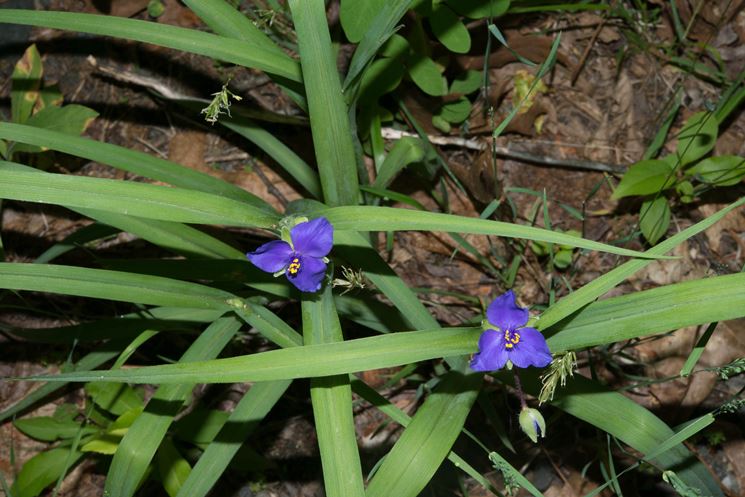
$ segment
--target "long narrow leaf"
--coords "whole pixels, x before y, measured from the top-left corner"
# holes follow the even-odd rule
[[[185,4],[193,11],[216,33],[223,36],[244,41],[269,52],[275,53],[278,58],[286,58],[290,62],[295,62],[285,53],[245,15],[236,9],[235,5],[223,0],[184,0]]]
[[[416,497],[429,481],[450,450],[461,430],[472,405],[476,398],[482,381],[482,374],[472,374],[465,376],[456,372],[450,372],[421,406],[372,479],[367,490],[367,497]]]
[[[0,176],[1,196],[8,199],[47,203],[78,208],[103,210],[117,213],[167,221],[209,224],[224,224],[240,226],[267,227],[278,221],[278,217],[256,207],[212,194],[178,188],[173,188],[141,183],[57,174],[16,171],[3,171]]]
[[[651,259],[637,259],[625,263],[602,276],[593,280],[565,297],[545,311],[535,326],[539,329],[546,329],[573,312],[604,294],[633,274],[651,263]],[[720,220],[731,211],[745,205],[745,199],[741,199],[703,220],[660,243],[646,252],[651,256],[661,256],[683,242],[708,228]]]
[[[217,383],[277,380],[327,376],[400,365],[446,356],[462,355],[475,351],[478,334],[478,328],[451,328],[397,333],[328,344],[297,346],[249,355],[203,362],[132,368],[122,371],[99,371],[50,377],[31,377],[23,379],[42,379],[52,381],[104,381],[146,383],[180,383],[184,382]]]
[[[396,1],[391,8],[383,8],[373,20],[360,41],[350,62],[348,71],[344,81],[343,87],[344,91],[347,91],[363,70],[372,59],[377,51],[390,37],[396,30],[395,26],[399,22],[410,6],[411,0]]]
[[[359,186],[356,165],[356,158],[347,109],[344,101],[326,18],[324,0],[290,0],[289,4],[296,30],[310,118],[314,146],[325,202],[330,205],[341,205],[358,204]]]
[[[311,398],[323,470],[325,494],[329,497],[364,497],[365,493],[352,409],[352,397],[348,374],[311,379]],[[326,286],[319,295],[304,295],[302,303],[303,329],[304,343],[308,345],[324,345],[343,341],[342,331],[330,287]]]
[[[734,319],[745,315],[745,272],[731,275],[689,281],[625,295],[597,302],[546,330],[551,336],[546,340],[554,353],[644,336],[718,320]]]
[[[138,218],[133,216],[92,209],[83,209],[79,208],[74,210],[83,215],[99,222],[136,235],[166,249],[182,255],[230,259],[243,259],[243,254],[223,242],[192,227],[172,222]],[[73,237],[64,244],[51,251],[44,254],[34,262],[39,263],[46,262],[75,247],[69,243],[85,241],[79,235]],[[0,162],[0,171],[24,171],[45,174],[41,171],[27,166],[10,162]],[[110,230],[105,230],[98,224],[93,235],[109,234]]]
[[[0,288],[57,293],[69,295],[154,305],[207,309],[226,310],[232,308],[225,302],[234,298],[233,294],[202,285],[159,277],[104,270],[55,265],[43,265],[19,263],[0,263]]]
[[[86,373],[32,378],[53,381],[86,381],[97,380],[150,383],[260,381],[325,376],[394,366],[441,357],[452,357],[475,352],[480,328],[452,328],[399,333],[321,345],[313,345],[200,363],[146,367],[124,371]],[[593,303],[566,320],[548,340],[552,352],[574,349],[667,331],[678,328],[712,321],[712,315],[719,319],[731,319],[745,316],[745,272],[677,284]],[[4,273],[0,264],[0,277]],[[304,368],[296,367],[301,362]]]
[[[240,188],[206,174],[198,172],[175,163],[122,147],[81,137],[72,136],[55,131],[23,125],[0,122],[0,138],[30,144],[99,162],[152,179],[165,182],[178,187],[211,193],[247,203],[268,210],[273,210],[265,201]]]
[[[410,416],[381,395],[361,380],[354,378],[352,381],[352,387],[353,391],[398,424],[407,427],[411,420]],[[475,470],[471,465],[455,452],[451,451],[447,457],[456,467],[460,469],[480,483],[483,487],[496,495],[500,495],[498,491],[492,483]],[[530,493],[536,497],[542,497],[542,495],[528,480],[523,477],[523,481],[519,481]],[[505,463],[508,467],[512,467],[506,460]],[[517,470],[513,470],[521,476]]]
[[[472,218],[440,213],[418,211],[398,208],[362,206],[346,206],[322,210],[316,213],[327,217],[337,230],[381,231],[422,230],[491,235],[542,241],[627,256],[649,259],[666,258],[662,256],[625,249],[548,230],[539,228],[477,218]]]
[[[161,385],[148,403],[145,409],[131,425],[119,444],[110,466],[105,483],[104,494],[124,497],[133,496],[175,416],[179,411],[193,388],[193,384]],[[241,326],[241,322],[234,317],[225,317],[219,319],[210,325],[185,352],[179,362],[184,363],[197,360],[208,360],[216,357],[228,343]]]
[[[259,383],[254,384],[237,405],[216,438],[209,445],[197,462],[179,491],[176,497],[202,497],[206,495],[225,470],[248,436],[254,431],[258,424],[269,412],[290,385],[290,381],[283,381]]]
[[[97,349],[85,355],[72,365],[71,371],[87,371],[92,370],[115,358],[130,341],[129,336],[122,339],[112,340],[102,345]],[[53,382],[43,384],[32,392],[25,395],[22,399],[0,412],[0,423],[4,422],[12,417],[29,409],[48,396],[64,387],[67,382]]]
[[[159,23],[110,16],[78,13],[8,9],[0,9],[0,23],[8,23],[37,26],[115,37],[144,42],[202,55],[248,67],[259,69],[292,81],[301,81],[300,71],[297,63],[286,57],[279,56],[276,51],[230,38]]]
[[[662,421],[649,411],[632,400],[616,392],[610,392],[596,382],[582,377],[577,377],[560,392],[553,404],[568,413],[610,434],[644,454],[654,454],[661,445],[665,443],[676,434]],[[654,462],[664,468],[673,468],[679,476],[691,486],[703,490],[703,495],[722,496],[721,490],[705,467],[682,445],[680,444],[654,457]],[[538,386],[537,381],[528,384],[528,388],[537,394]]]
[[[254,143],[271,157],[296,181],[315,198],[321,199],[322,191],[317,173],[289,147],[283,143],[277,138],[250,119],[241,116],[239,112],[234,112],[232,117],[219,121],[222,125]]]

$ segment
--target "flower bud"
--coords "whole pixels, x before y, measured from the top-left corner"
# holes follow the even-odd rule
[[[519,423],[522,430],[531,440],[532,442],[537,443],[539,437],[545,437],[545,422],[540,412],[536,409],[524,407],[519,416]]]

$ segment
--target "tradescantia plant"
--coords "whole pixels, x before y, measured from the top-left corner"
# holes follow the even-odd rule
[[[96,393],[88,419],[101,407],[99,430],[86,425],[70,437],[69,414],[57,420],[69,425],[55,448],[53,468],[39,459],[23,468],[10,491],[21,497],[33,496],[63,477],[87,449],[113,454],[104,489],[105,496],[132,497],[148,476],[157,474],[169,496],[206,496],[238,451],[295,379],[308,379],[327,496],[414,497],[424,489],[445,458],[496,495],[499,490],[475,467],[491,461],[535,497],[543,494],[492,446],[481,461],[466,460],[452,450],[482,387],[484,374],[507,386],[517,378],[500,369],[509,362],[523,368],[518,391],[537,396],[541,385],[537,370],[585,348],[662,333],[682,327],[745,316],[745,274],[718,276],[597,300],[634,273],[745,204],[744,198],[642,253],[559,232],[500,221],[376,205],[368,197],[371,181],[357,166],[363,159],[347,97],[365,76],[382,44],[393,35],[412,2],[398,2],[392,10],[381,1],[372,15],[357,19],[361,36],[349,67],[357,72],[343,92],[322,0],[291,0],[287,3],[297,39],[298,59],[291,57],[225,0],[185,0],[213,33],[135,20],[86,14],[0,9],[0,21],[111,36],[164,46],[263,71],[309,115],[317,169],[241,112],[237,102],[218,122],[256,143],[308,192],[281,214],[259,198],[235,186],[171,162],[117,146],[18,123],[0,123],[0,139],[67,153],[163,182],[170,186],[47,173],[16,162],[0,162],[0,195],[3,199],[53,204],[70,209],[97,223],[70,236],[75,244],[99,239],[114,230],[129,232],[181,258],[174,260],[135,261],[116,270],[51,264],[73,242],[54,247],[34,264],[0,262],[0,288],[16,291],[37,291],[138,304],[133,314],[51,330],[14,330],[27,340],[99,343],[60,374],[26,377],[43,385],[0,415],[2,421],[21,414],[69,382],[86,382]],[[442,328],[418,297],[375,250],[368,233],[401,229],[498,236],[610,253],[629,258],[622,265],[565,296],[532,319],[510,290],[486,309],[487,327]],[[634,449],[642,461],[705,495],[723,495],[714,479],[681,442],[707,426],[703,421],[674,431],[650,411],[591,379],[576,378],[546,397],[553,406],[596,427]],[[411,418],[354,373],[443,359],[435,386]],[[187,441],[200,449],[183,454],[178,441],[185,431],[177,421],[196,383],[254,382],[230,414],[205,415],[195,421],[212,429]],[[354,426],[352,391],[406,428],[371,476],[361,462]],[[176,363],[124,368],[134,351],[155,333],[168,333],[184,326],[201,332]],[[338,263],[362,272],[386,301],[337,293],[329,282]],[[281,237],[256,247],[235,247],[191,225],[266,229]],[[160,385],[147,403],[103,408],[95,402],[122,382]],[[217,358],[239,329],[250,327],[276,346],[267,351]],[[523,407],[519,422],[533,442],[552,430],[520,393]],[[273,311],[270,302],[289,301],[302,312],[298,329]],[[340,317],[373,331],[370,336],[346,340]]]

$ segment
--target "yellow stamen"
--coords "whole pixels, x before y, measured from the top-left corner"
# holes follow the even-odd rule
[[[300,268],[301,267],[300,262],[298,257],[294,257],[291,262],[287,269],[288,273],[293,276],[297,275],[298,272]]]
[[[508,330],[505,330],[504,334],[505,344],[505,348],[510,349],[514,348],[514,346],[520,342],[520,335],[516,332],[512,333]]]

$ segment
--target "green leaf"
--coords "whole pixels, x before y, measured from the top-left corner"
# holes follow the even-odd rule
[[[455,79],[452,80],[449,92],[451,94],[458,94],[467,95],[474,92],[480,88],[483,83],[483,71],[468,70],[458,75]]]
[[[103,270],[54,265],[11,263],[0,263],[0,288],[48,292],[137,303],[199,309],[228,310],[230,306],[225,302],[236,297],[229,293],[203,285],[164,278]]]
[[[554,262],[553,260],[555,266],[560,269],[564,269],[568,267],[571,263],[573,254],[571,250],[563,249],[559,249],[556,253],[554,257]]]
[[[408,53],[410,49],[410,45],[407,39],[398,34],[393,34],[380,49],[379,56],[383,58],[391,58],[400,59]]]
[[[633,274],[651,263],[653,259],[635,259],[625,263],[569,294],[546,310],[536,324],[537,328],[543,330],[595,300],[613,288]],[[714,214],[664,241],[647,251],[647,255],[662,255],[671,250],[678,245],[713,225],[724,217],[728,213],[745,205],[745,198],[733,203]]]
[[[401,365],[441,357],[453,358],[475,352],[481,328],[452,328],[404,332],[334,343],[296,347],[213,361],[146,367],[115,371],[80,372],[53,376],[34,376],[26,378],[47,381],[98,381],[156,383],[261,381],[326,376]],[[693,325],[745,316],[745,272],[675,284],[592,303],[547,330],[549,348],[555,353],[640,337]]]
[[[438,66],[432,59],[424,55],[414,53],[409,56],[407,60],[408,71],[411,78],[418,87],[428,95],[437,96],[445,95],[447,92],[447,84],[445,79],[441,74]]]
[[[737,318],[745,314],[745,272],[729,275],[688,281],[598,301],[586,307],[545,330],[549,347],[555,353],[660,333],[692,325]],[[536,323],[542,325],[541,319]]]
[[[60,107],[63,103],[64,99],[58,84],[54,84],[50,85],[44,86],[39,91],[40,98],[37,102],[37,108],[42,109],[52,106]]]
[[[269,412],[290,385],[290,381],[279,381],[253,384],[247,394],[243,396],[214,440],[205,440],[201,443],[207,443],[211,442],[197,462],[186,480],[181,487],[178,497],[204,497],[217,481],[249,435],[256,429],[259,423]]]
[[[142,408],[144,405],[141,394],[130,387],[125,385],[118,385],[99,383],[94,382],[85,385],[86,392],[92,399],[94,403],[103,409],[119,416],[130,410]]]
[[[335,249],[346,260],[355,266],[364,268],[367,276],[380,291],[389,298],[413,329],[430,329],[439,327],[438,323],[429,313],[427,309],[411,289],[391,268],[371,245],[369,239],[354,231],[341,232],[337,231],[334,236],[337,245]]]
[[[732,155],[725,155],[706,158],[687,170],[685,175],[697,175],[706,183],[716,186],[728,186],[738,184],[745,176],[745,158]]]
[[[120,439],[120,436],[116,436],[108,434],[104,434],[86,443],[81,447],[81,451],[86,452],[93,452],[105,455],[111,455],[116,453]]]
[[[576,237],[569,234],[516,224],[432,212],[416,211],[411,209],[365,206],[345,206],[314,211],[314,215],[324,215],[338,231],[380,231],[421,230],[490,235],[541,241],[574,247],[600,251],[633,257],[652,258],[661,258],[647,253],[624,249]]]
[[[653,200],[645,201],[642,205],[640,211],[640,226],[642,233],[648,242],[653,245],[661,238],[665,235],[670,224],[671,212],[666,198],[662,196]]]
[[[250,20],[248,16],[239,11],[233,3],[223,0],[184,0],[185,4],[206,24],[216,33],[223,36],[241,40],[265,50],[274,52],[278,58],[292,60],[287,54]]]
[[[341,87],[326,17],[324,0],[290,0],[289,4],[296,30],[309,112],[314,146],[325,202],[330,205],[357,204],[359,199],[359,184],[357,170],[357,162],[348,113]],[[366,19],[358,10],[355,15],[367,20],[373,19],[374,15]]]
[[[157,464],[159,473],[163,486],[170,497],[175,497],[188,477],[191,470],[189,463],[184,459],[170,440],[165,439],[157,453]]]
[[[482,379],[482,374],[473,374],[465,376],[456,372],[450,372],[442,380],[433,394],[429,396],[412,419],[370,482],[367,491],[367,497],[416,497],[421,492],[450,451],[478,394]]]
[[[122,231],[129,232],[164,248],[182,255],[244,260],[243,253],[216,239],[194,228],[181,224],[142,218],[92,209],[73,209],[81,214],[90,218],[117,228]],[[80,244],[107,236],[112,233],[110,229],[99,224],[95,224],[80,230],[42,254],[35,262],[40,263],[45,263],[75,248]],[[0,170],[16,170],[44,174],[39,170],[10,162],[0,162]]]
[[[352,397],[348,374],[311,379],[311,398],[323,470],[325,494],[329,497],[364,497],[365,493],[352,409]],[[303,334],[304,343],[308,345],[325,345],[343,342],[342,330],[336,310],[330,285],[326,285],[321,294],[303,294],[302,306]]]
[[[87,354],[69,368],[63,368],[63,371],[84,371],[93,369],[115,358],[126,344],[129,340],[112,340],[102,345],[96,350]],[[11,417],[32,407],[42,399],[60,389],[64,387],[66,383],[63,382],[59,383],[47,383],[42,385],[0,413],[0,422],[3,422]]]
[[[105,493],[122,497],[134,495],[139,483],[145,476],[149,465],[154,455],[158,450],[158,461],[165,487],[171,496],[178,492],[178,485],[167,479],[174,478],[180,482],[181,465],[167,447],[168,441],[163,439],[174,418],[195,386],[187,383],[175,385],[162,385],[148,403],[145,409],[133,422],[122,439],[111,463],[105,485]],[[209,326],[186,351],[178,363],[186,363],[198,360],[208,360],[217,357],[243,324],[233,316],[218,319]],[[163,456],[167,458],[167,477],[163,472]],[[164,444],[166,452],[162,454]],[[171,470],[177,473],[171,474]]]
[[[664,120],[656,132],[654,137],[647,147],[642,158],[643,159],[652,159],[657,155],[664,145],[669,131],[681,106],[681,100],[679,96],[679,92],[676,92],[673,102],[669,109],[665,108],[667,114]]]
[[[2,198],[55,204],[74,208],[95,209],[166,221],[206,224],[220,224],[257,227],[268,227],[278,221],[278,217],[254,206],[212,194],[178,188],[172,188],[143,183],[57,174],[5,170],[3,174],[3,190],[0,194]]]
[[[79,135],[85,130],[95,117],[99,115],[96,111],[86,106],[75,104],[70,104],[62,107],[50,106],[44,108],[32,116],[27,120],[26,125],[47,129],[71,135]]]
[[[708,112],[700,112],[690,116],[678,135],[677,154],[680,158],[682,165],[686,165],[699,159],[712,150],[716,142],[718,131],[718,124],[716,119],[712,113]]]
[[[433,33],[437,38],[449,51],[457,53],[466,53],[470,50],[471,44],[471,39],[468,30],[461,21],[445,3],[439,3],[434,8],[432,13],[428,18]]]
[[[441,118],[450,123],[457,124],[461,123],[469,117],[472,107],[471,102],[465,97],[461,97],[454,101],[446,103],[441,107],[437,114]]]
[[[651,159],[647,160],[643,160],[632,165],[624,175],[621,181],[613,193],[613,198],[617,199],[628,196],[653,194],[670,187],[674,185],[675,181],[674,169],[666,162],[662,160]]]
[[[388,3],[384,0],[341,0],[339,14],[342,27],[347,38],[350,42],[355,43],[360,42],[368,31],[380,12],[384,10],[388,10]]]
[[[559,397],[552,403],[557,407],[580,419],[585,421],[610,434],[644,454],[651,454],[676,434],[666,424],[649,411],[632,400],[616,392],[610,392],[597,383],[582,377],[576,377],[566,387],[558,392]],[[675,468],[686,482],[705,491],[707,495],[716,496],[723,495],[720,489],[704,466],[681,443],[671,449],[654,457],[653,462],[663,468]]]
[[[180,165],[133,150],[85,138],[77,137],[58,132],[21,125],[0,122],[0,137],[15,141],[61,152],[109,165],[119,169],[176,186],[219,195],[239,201],[242,201],[263,209],[273,210],[266,202],[240,188],[208,175]]]
[[[39,440],[51,442],[60,439],[69,439],[75,437],[78,431],[82,430],[84,436],[98,431],[93,427],[81,427],[81,424],[72,420],[59,420],[52,417],[36,417],[27,419],[19,419],[12,421],[15,427],[29,437]]]
[[[346,91],[372,59],[379,48],[387,42],[397,29],[395,25],[399,22],[409,7],[411,0],[400,0],[395,3],[393,7],[384,8],[379,10],[377,16],[373,19],[371,24],[366,30],[350,62],[348,71],[342,88]],[[408,42],[406,42],[403,49],[399,48],[399,54],[403,54],[408,47]],[[355,17],[353,22],[358,22],[359,18]],[[367,6],[370,2],[362,2]]]
[[[360,380],[355,377],[352,380],[352,388],[355,393],[366,400],[377,409],[390,418],[406,428],[412,419],[406,413],[394,405],[387,399],[383,397],[376,391]],[[447,457],[454,465],[476,480],[486,489],[499,496],[499,494],[490,481],[486,479],[478,472],[466,461],[452,450]],[[536,497],[543,497],[536,489],[534,493],[532,485],[526,481],[525,487]],[[505,464],[510,467],[509,463],[505,462]]]
[[[24,53],[24,54],[15,66],[11,78],[11,120],[15,123],[23,123],[28,120],[38,99],[43,69],[40,55],[34,43]]]
[[[275,50],[268,49],[230,38],[165,24],[103,15],[64,12],[9,9],[1,9],[0,14],[0,23],[10,23],[37,26],[95,34],[144,42],[202,55],[256,69],[297,82],[302,81],[299,65],[291,59],[279,56]]]
[[[371,104],[377,101],[379,97],[394,90],[400,83],[404,73],[404,68],[398,59],[390,58],[382,58],[384,59],[375,60],[363,74],[360,84],[358,103],[362,104]]]
[[[184,416],[174,423],[174,438],[196,445],[206,445],[213,441],[230,417],[230,413],[223,411],[212,409],[206,409],[198,407]]]
[[[276,380],[327,376],[400,365],[436,358],[463,355],[474,352],[480,332],[478,328],[448,328],[395,333],[339,342],[315,345],[293,346],[283,349],[236,357],[184,364],[175,364],[110,371],[83,372],[43,377],[44,381],[104,381],[165,384],[172,383],[197,382],[202,383]]]
[[[243,253],[227,244],[195,228],[183,224],[157,220],[140,218],[128,215],[90,209],[75,209],[80,213],[99,222],[113,226],[124,232],[129,232],[162,248],[192,258],[197,257],[223,259],[237,259],[244,261],[246,257]]]
[[[55,448],[38,454],[27,461],[19,473],[11,488],[13,497],[34,497],[40,494],[45,488],[53,483],[71,466],[83,457],[83,453],[64,448]]]
[[[61,107],[52,106],[43,108],[30,117],[26,122],[27,125],[51,130],[70,135],[80,135],[99,114],[92,109],[81,105],[72,104]],[[45,150],[40,147],[19,143],[13,147],[13,152],[40,152]]]
[[[481,19],[489,17],[498,17],[504,14],[508,9],[510,5],[510,0],[447,0],[446,3],[459,14],[472,19]]]
[[[405,137],[395,143],[382,164],[373,185],[376,188],[386,188],[404,168],[409,164],[421,161],[424,156],[424,147],[420,139],[412,137]]]

